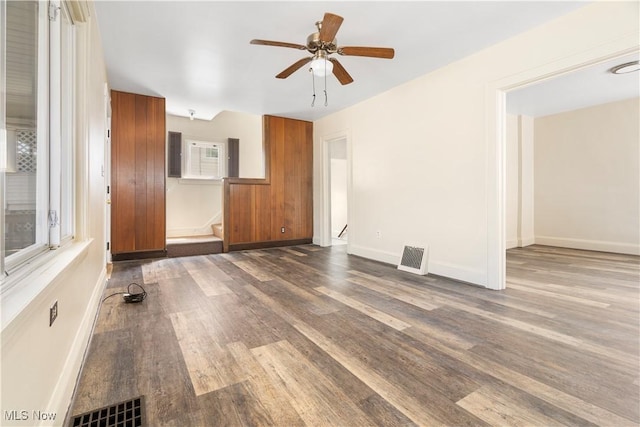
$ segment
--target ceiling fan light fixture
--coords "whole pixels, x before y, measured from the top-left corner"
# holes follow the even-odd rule
[[[634,61],[622,64],[621,64],[610,69],[609,71],[613,74],[626,74],[634,72],[639,71],[640,69],[639,61]]]
[[[311,69],[314,75],[318,77],[323,77],[327,75],[332,73],[333,69],[333,64],[331,61],[327,60],[326,56],[322,56],[316,58],[311,61]]]

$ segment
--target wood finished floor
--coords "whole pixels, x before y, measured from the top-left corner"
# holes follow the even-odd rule
[[[419,277],[380,263],[346,255],[346,247],[323,248],[308,246],[115,264],[105,295],[124,290],[131,281],[143,284],[149,296],[142,304],[124,304],[119,296],[108,299],[103,303],[71,411],[72,416],[144,394],[148,426],[199,426],[367,426],[503,425],[508,426],[636,426],[640,424],[639,312],[639,257],[535,246],[507,251],[508,289],[498,293],[434,276]]]

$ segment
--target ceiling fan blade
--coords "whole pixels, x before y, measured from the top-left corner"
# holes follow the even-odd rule
[[[300,60],[299,60],[287,68],[277,75],[276,74],[276,78],[284,79],[285,78],[289,77],[292,73],[296,71],[308,63],[314,58],[312,57],[307,57],[309,58],[304,58]]]
[[[326,42],[332,42],[334,39],[343,21],[343,17],[330,13],[325,13],[322,23],[319,36],[320,40]]]
[[[394,49],[390,48],[374,47],[363,47],[351,46],[349,47],[343,47],[339,48],[338,53],[342,55],[349,56],[356,56],[371,57],[388,59],[392,59],[395,53]]]
[[[255,39],[254,39],[250,41],[250,44],[259,45],[263,45],[281,47],[285,47],[303,50],[306,50],[306,46],[298,44],[292,43],[274,41]]]
[[[333,73],[338,80],[342,85],[345,85],[353,82],[353,79],[345,69],[340,63],[339,61],[333,58],[328,58],[333,64]]]

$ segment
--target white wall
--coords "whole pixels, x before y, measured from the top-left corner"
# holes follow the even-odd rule
[[[506,167],[505,165],[506,179],[505,206],[506,212],[505,220],[506,246],[507,250],[518,246],[518,225],[520,218],[520,208],[519,204],[520,194],[520,151],[519,124],[518,115],[507,114],[506,128],[507,134],[506,140],[507,144],[506,149]]]
[[[322,141],[341,132],[350,132],[352,147],[352,185],[350,235],[350,249],[352,253],[390,263],[398,262],[403,241],[423,242],[429,246],[429,270],[434,273],[494,288],[503,287],[500,270],[504,265],[504,237],[500,230],[502,174],[501,146],[494,139],[500,103],[493,87],[500,82],[518,82],[575,67],[609,55],[625,53],[638,45],[638,4],[630,2],[595,2],[563,17],[458,61],[361,103],[316,121],[314,125],[314,236],[319,237],[323,210]]]
[[[78,42],[79,53],[77,74],[82,90],[78,98],[78,137],[77,173],[79,182],[78,203],[77,242],[56,252],[54,262],[23,280],[2,296],[2,377],[2,426],[13,424],[4,418],[4,411],[17,410],[29,410],[29,420],[17,422],[12,425],[37,425],[32,416],[32,410],[56,413],[55,423],[43,421],[43,425],[62,425],[79,371],[106,278],[105,259],[106,255],[105,226],[105,182],[101,172],[104,165],[105,118],[104,89],[106,74],[100,38],[96,23],[92,17],[88,23],[78,25]],[[49,328],[49,306],[54,300],[58,301],[59,314],[54,324]],[[91,17],[96,15],[91,4]]]
[[[558,246],[635,254],[640,254],[640,98],[621,101],[535,119],[535,217],[536,243]]]
[[[534,118],[527,116],[507,115],[506,128],[506,160],[505,171],[506,175],[505,208],[505,220],[506,248],[522,247],[534,244],[534,159],[533,155],[534,145]]]
[[[239,138],[239,176],[246,178],[264,178],[264,163],[262,125],[262,117],[258,115],[224,111],[209,121],[201,120],[189,120],[189,118],[167,115],[166,130],[181,132],[184,138],[193,138],[208,141],[225,141],[229,138]],[[222,221],[222,182],[208,182],[180,180],[176,178],[167,178],[167,237],[211,234],[211,225]]]

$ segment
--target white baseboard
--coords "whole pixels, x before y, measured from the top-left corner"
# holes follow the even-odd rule
[[[464,267],[459,265],[429,260],[429,272],[441,276],[484,287],[487,287],[487,278],[485,273],[481,271]]]
[[[530,237],[509,239],[505,241],[506,249],[510,249],[520,247],[525,247],[530,245],[535,244],[535,239],[532,235]]]
[[[487,280],[485,272],[471,269],[457,265],[429,259],[428,262],[428,272],[441,276],[461,281],[486,287]],[[394,265],[398,264],[401,257],[400,253],[393,253],[351,244],[350,246],[351,254],[378,261]]]
[[[370,248],[353,244],[350,245],[350,254],[356,255],[365,258],[370,259],[388,264],[397,265],[400,259],[400,254]]]
[[[73,342],[47,408],[57,408],[56,425],[62,425],[70,408],[77,383],[79,377],[86,352],[87,351],[97,318],[100,303],[107,280],[107,271],[105,266],[101,272],[82,319],[82,322]],[[39,426],[51,426],[51,422],[43,422]]]
[[[583,239],[567,238],[544,236],[535,236],[535,244],[562,247],[576,249],[590,250],[617,253],[635,255],[640,255],[640,244],[633,244],[616,242],[589,240]]]
[[[510,239],[505,242],[506,249],[510,249],[518,247],[518,243],[517,239]]]
[[[524,247],[532,245],[536,243],[535,237],[533,236],[527,236],[529,237],[520,238],[518,241],[517,246],[520,247]]]

